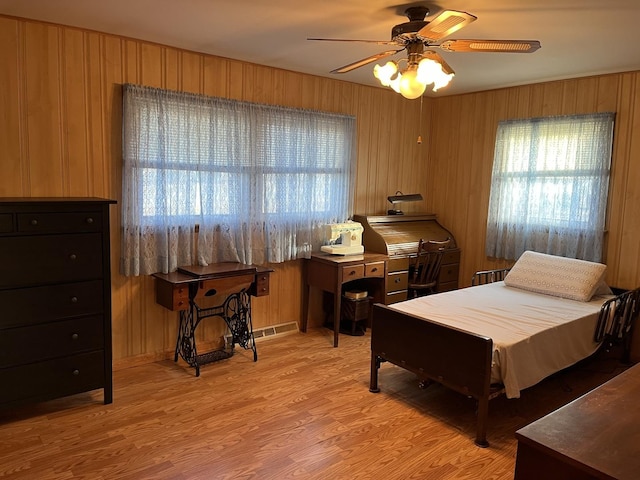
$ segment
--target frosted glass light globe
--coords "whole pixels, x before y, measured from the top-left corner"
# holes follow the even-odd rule
[[[417,74],[417,69],[409,69],[401,75],[399,89],[402,96],[408,99],[415,99],[423,95],[426,88],[426,85],[419,80]]]

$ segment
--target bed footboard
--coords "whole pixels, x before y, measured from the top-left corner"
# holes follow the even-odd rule
[[[635,324],[640,313],[640,287],[632,290],[624,291],[613,298],[604,303],[601,308],[594,337],[594,341],[599,342],[603,342],[607,349],[615,345],[621,344],[623,348],[622,359],[623,363],[630,363],[631,343]]]
[[[489,445],[486,439],[486,427],[488,412],[488,404],[491,392],[490,387],[492,351],[492,342],[490,338],[468,332],[397,311],[380,304],[374,304],[372,315],[371,344],[371,365],[370,392],[378,392],[378,371],[382,362],[387,361],[415,373],[422,380],[432,380],[463,394],[478,399],[478,417],[475,443],[483,448]]]

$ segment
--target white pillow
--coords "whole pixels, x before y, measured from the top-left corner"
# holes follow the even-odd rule
[[[508,286],[559,297],[586,302],[590,300],[600,285],[605,275],[606,265],[598,263],[544,254],[531,251],[525,251],[513,266],[504,279],[504,283]]]

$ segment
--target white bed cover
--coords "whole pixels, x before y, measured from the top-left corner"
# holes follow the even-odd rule
[[[390,305],[390,308],[474,333],[489,337],[493,340],[492,383],[504,383],[507,398],[519,398],[520,391],[537,383],[546,377],[587,357],[596,351],[599,344],[593,341],[594,334],[601,305],[612,296],[594,296],[590,302],[583,302],[535,293],[507,286],[502,281],[488,284],[425,296]]]

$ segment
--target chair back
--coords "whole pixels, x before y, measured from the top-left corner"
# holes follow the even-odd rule
[[[416,261],[409,283],[410,296],[414,297],[423,294],[434,293],[440,271],[443,256],[446,248],[452,240],[448,239],[443,241],[425,240],[421,239],[419,243]]]

